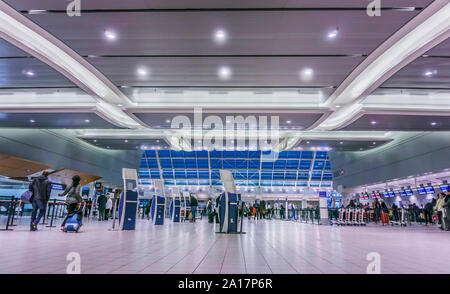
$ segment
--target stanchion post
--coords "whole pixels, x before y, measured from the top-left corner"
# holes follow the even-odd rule
[[[13,230],[9,228],[10,221],[11,217],[11,210],[12,202],[14,201],[14,197],[11,197],[11,202],[8,202],[8,213],[6,225],[5,229],[0,229],[0,231],[4,231]]]
[[[11,210],[12,212],[11,221],[9,226],[18,226],[14,224],[15,213],[17,205],[17,201],[15,199],[13,195],[12,197],[12,210]]]
[[[53,225],[53,221],[54,219],[55,213],[56,199],[54,199],[52,210],[52,214],[50,224],[49,226],[45,226],[48,227],[56,227]],[[50,212],[50,209],[49,210]]]

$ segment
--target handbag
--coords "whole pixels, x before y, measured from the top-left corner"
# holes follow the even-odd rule
[[[24,192],[21,196],[21,201],[24,203],[31,203],[33,195],[33,192],[28,190]]]

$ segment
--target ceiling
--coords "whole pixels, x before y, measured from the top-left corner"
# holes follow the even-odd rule
[[[67,2],[58,0],[0,0],[0,10],[5,12],[0,21],[14,24],[0,32],[0,128],[71,128],[79,130],[79,138],[102,148],[115,149],[171,148],[188,150],[190,144],[184,144],[186,132],[171,127],[173,117],[185,115],[194,124],[194,109],[202,108],[204,120],[208,115],[216,115],[224,124],[217,129],[238,129],[234,126],[226,126],[226,116],[277,116],[279,120],[280,144],[273,149],[280,151],[295,148],[309,148],[305,142],[310,141],[314,148],[324,146],[337,151],[361,151],[372,149],[395,140],[395,132],[450,130],[450,77],[449,66],[450,6],[444,1],[418,0],[382,1],[381,16],[369,17],[365,11],[369,1],[362,0],[324,1],[261,0],[241,1],[161,1],[119,0],[81,1],[81,16],[69,17],[66,13]]]

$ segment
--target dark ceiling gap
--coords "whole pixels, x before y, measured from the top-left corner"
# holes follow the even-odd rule
[[[290,7],[292,8],[282,7],[277,8],[272,8],[157,8],[153,9],[149,8],[145,9],[89,9],[81,10],[81,13],[119,13],[142,12],[214,12],[285,12],[308,11],[366,11],[366,7]],[[67,10],[39,10],[20,10],[20,13],[33,15],[40,14],[57,14],[62,13],[66,14]],[[406,12],[415,11],[421,11],[423,7],[381,7],[381,11],[402,11]]]

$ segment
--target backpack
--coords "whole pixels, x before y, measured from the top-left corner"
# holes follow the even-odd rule
[[[28,190],[24,192],[21,196],[21,201],[24,203],[31,203],[33,195],[33,192]]]

